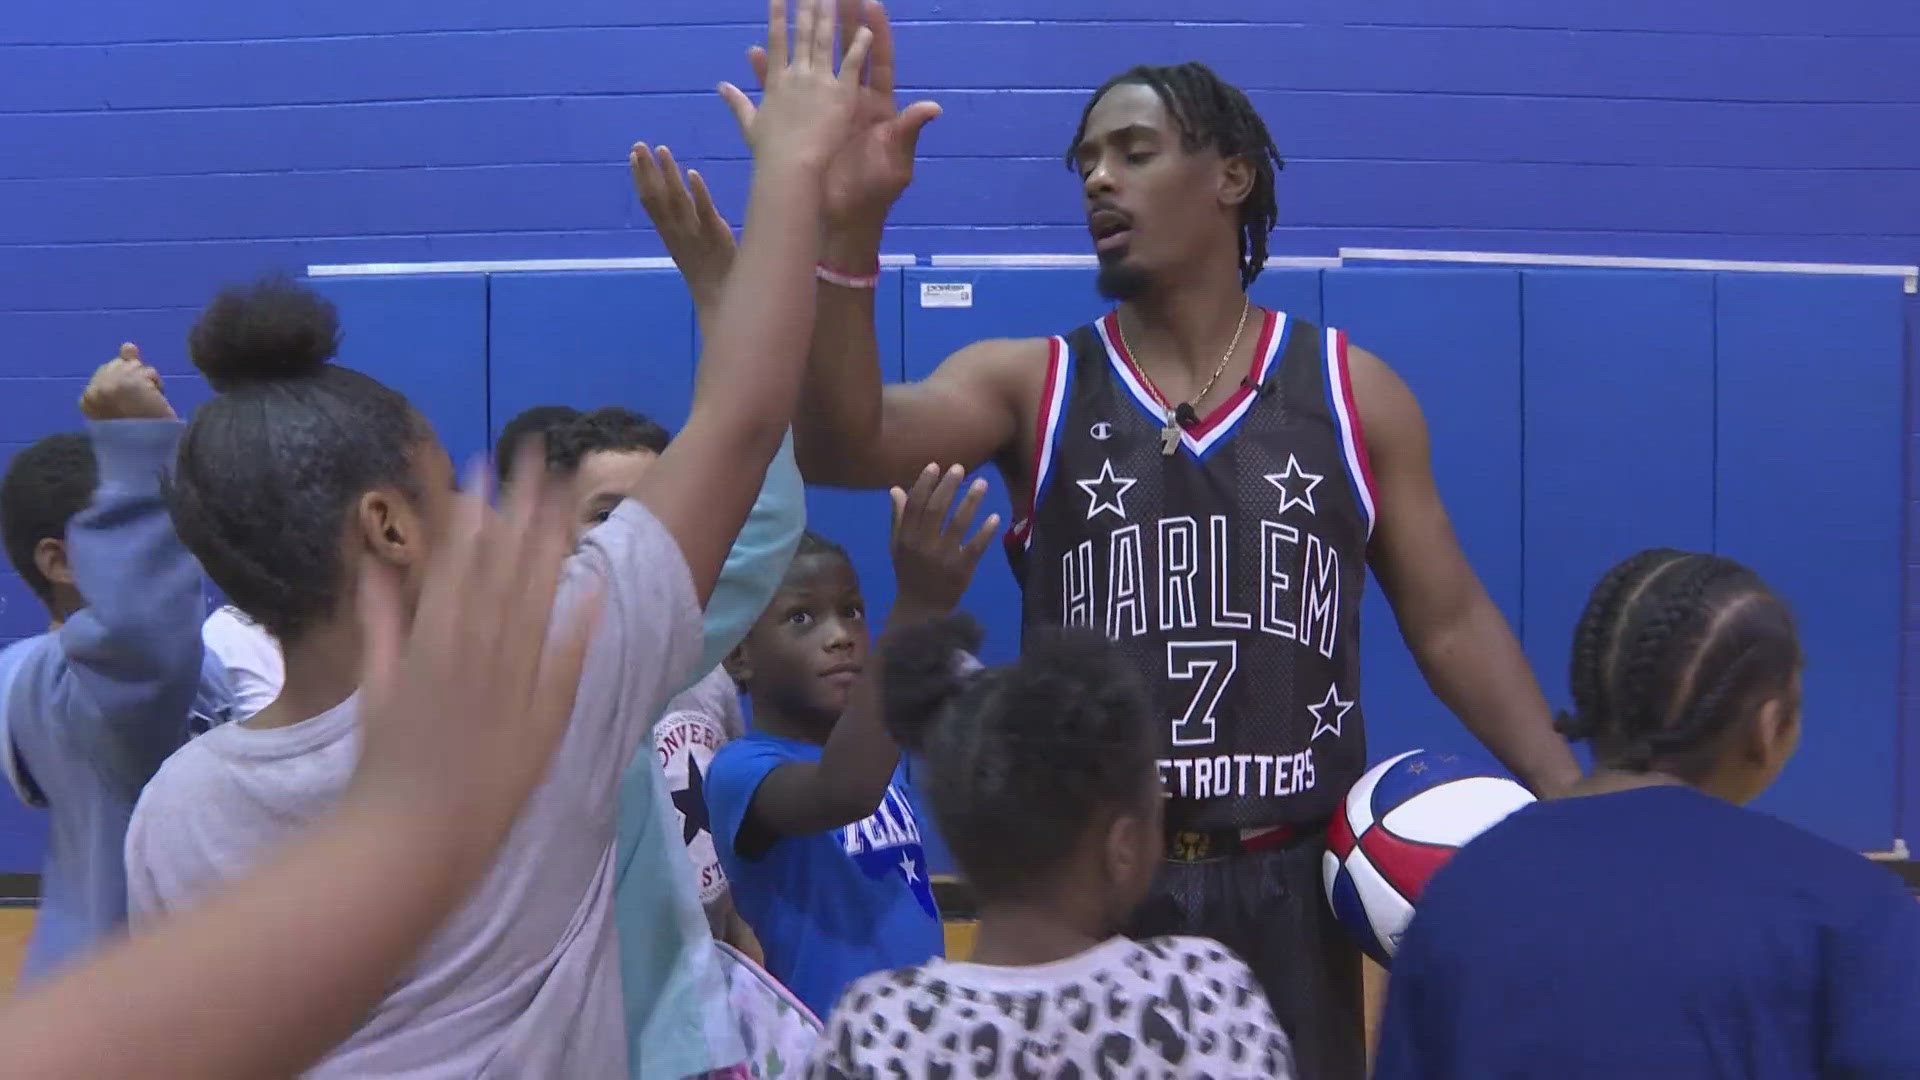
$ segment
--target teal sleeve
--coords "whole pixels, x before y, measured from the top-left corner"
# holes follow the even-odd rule
[[[702,658],[687,682],[688,687],[704,677],[742,640],[770,602],[791,563],[806,525],[805,486],[794,457],[792,436],[790,432],[769,465],[763,487],[727,557],[706,608]]]

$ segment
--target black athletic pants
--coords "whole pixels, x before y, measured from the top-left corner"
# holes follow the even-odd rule
[[[1365,1080],[1364,1009],[1360,952],[1336,921],[1325,897],[1321,863],[1325,837],[1315,828],[1302,837],[1279,846],[1197,862],[1167,860],[1149,898],[1136,913],[1128,935],[1136,938],[1180,934],[1213,938],[1228,946],[1252,968],[1291,1041],[1300,1080]]]

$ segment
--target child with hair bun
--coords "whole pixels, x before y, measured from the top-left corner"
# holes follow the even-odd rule
[[[1222,944],[1199,938],[1167,937],[1135,942],[1117,934],[1148,890],[1162,859],[1162,801],[1150,698],[1120,652],[1098,632],[1080,629],[1035,632],[1015,665],[983,669],[974,657],[982,635],[971,618],[957,615],[904,632],[883,649],[883,700],[888,727],[924,763],[918,777],[935,819],[981,906],[977,943],[971,962],[934,961],[860,979],[839,999],[809,1077],[922,1075],[1291,1077],[1291,1048],[1251,970]]]
[[[1575,631],[1570,675],[1575,711],[1561,720],[1566,734],[1591,742],[1596,767],[1566,798],[1523,808],[1467,845],[1433,879],[1395,958],[1376,1077],[1406,1077],[1920,1077],[1920,909],[1884,868],[1783,822],[1741,807],[1770,786],[1799,743],[1802,654],[1790,610],[1750,568],[1718,555],[1658,548],[1614,566],[1595,587]]]

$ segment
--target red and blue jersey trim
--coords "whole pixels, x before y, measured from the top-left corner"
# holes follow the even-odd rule
[[[1060,427],[1070,395],[1073,368],[1071,350],[1064,338],[1057,336],[1048,339],[1049,359],[1036,416],[1036,432],[1034,458],[1029,477],[1028,497],[1023,513],[1008,530],[1006,543],[1024,548],[1030,544],[1031,523],[1044,489],[1051,477]]]
[[[1348,359],[1348,338],[1343,331],[1328,327],[1325,332],[1324,352],[1326,367],[1325,384],[1329,410],[1337,426],[1345,469],[1357,500],[1366,518],[1369,540],[1377,519],[1376,489],[1359,416],[1352,389]]]
[[[1236,388],[1194,426],[1182,429],[1181,446],[1196,459],[1203,459],[1231,433],[1246,414],[1284,351],[1291,331],[1292,321],[1284,312],[1265,312],[1250,367]],[[1095,324],[1117,377],[1145,416],[1157,426],[1164,425],[1170,407],[1127,351],[1120,334],[1116,309]]]

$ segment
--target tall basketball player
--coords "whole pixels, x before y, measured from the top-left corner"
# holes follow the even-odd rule
[[[880,236],[888,208],[910,180],[915,139],[937,105],[893,106],[893,49],[880,4],[867,0],[859,14],[876,34],[862,130],[830,168],[818,318],[795,436],[803,472],[811,481],[858,488],[905,484],[930,462],[996,463],[1011,492],[1018,520],[1008,538],[1029,624],[1082,624],[1106,629],[1154,679],[1165,730],[1159,770],[1168,793],[1168,864],[1136,930],[1196,933],[1221,939],[1252,965],[1295,1044],[1302,1076],[1361,1077],[1364,1067],[1359,957],[1333,924],[1319,884],[1323,824],[1364,768],[1357,625],[1365,570],[1372,566],[1435,693],[1521,778],[1547,791],[1577,780],[1579,771],[1508,626],[1461,553],[1430,473],[1425,422],[1406,385],[1383,363],[1333,330],[1251,304],[1245,289],[1261,271],[1274,214],[1275,147],[1246,97],[1199,63],[1128,70],[1093,95],[1066,156],[1082,182],[1102,293],[1119,306],[1095,323],[1052,338],[982,341],[950,356],[923,382],[882,387],[872,313]]]

